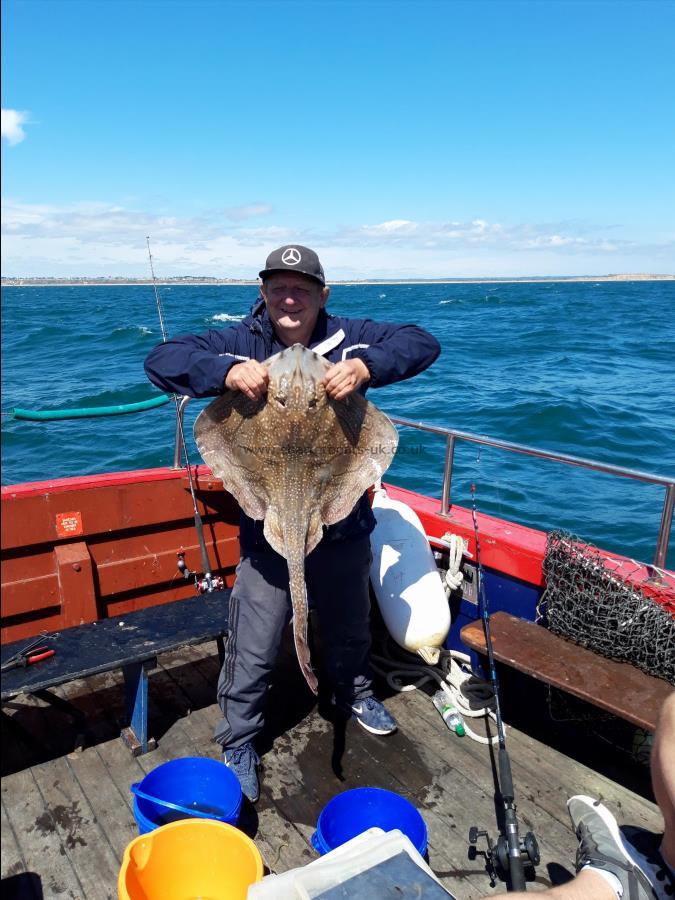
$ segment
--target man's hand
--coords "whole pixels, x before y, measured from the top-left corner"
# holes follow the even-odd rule
[[[240,391],[253,400],[257,400],[263,397],[267,392],[269,377],[268,370],[259,362],[251,359],[231,367],[226,376],[224,384],[226,388]]]
[[[354,358],[335,364],[328,370],[324,379],[327,394],[331,399],[341,400],[358,389],[362,384],[370,380],[370,372],[362,359]]]

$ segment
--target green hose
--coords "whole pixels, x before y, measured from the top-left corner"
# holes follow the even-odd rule
[[[67,409],[41,410],[31,410],[19,408],[13,408],[12,413],[14,418],[40,421],[105,416],[133,413],[158,407],[170,401],[171,397],[165,394],[142,401],[125,404],[107,406]]]

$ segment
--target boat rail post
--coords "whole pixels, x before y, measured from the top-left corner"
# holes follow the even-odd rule
[[[451,504],[451,486],[455,444],[455,435],[451,433],[447,437],[443,481],[442,490],[441,507],[440,514],[448,517]]]
[[[181,469],[181,448],[182,442],[181,438],[183,431],[184,410],[190,398],[189,396],[182,396],[179,401],[176,397],[176,424],[174,450],[174,459],[172,468],[177,469]]]
[[[667,553],[673,514],[673,510],[675,503],[675,484],[671,483],[666,487],[666,491],[663,508],[654,562],[654,567],[658,569],[662,569],[666,568]]]

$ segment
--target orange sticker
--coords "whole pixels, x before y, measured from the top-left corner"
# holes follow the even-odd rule
[[[82,514],[79,512],[72,512],[60,513],[56,515],[56,531],[58,536],[64,538],[83,534]]]

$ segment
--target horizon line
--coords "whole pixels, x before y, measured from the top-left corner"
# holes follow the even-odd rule
[[[360,278],[356,277],[327,280],[328,285],[385,284],[401,284],[488,283],[578,281],[618,281],[647,280],[662,281],[675,280],[675,274],[661,273],[610,273],[601,275],[585,274],[573,275],[473,276],[469,275],[428,277],[418,276],[403,277],[391,276]],[[103,286],[113,284],[120,286],[153,284],[164,285],[178,284],[224,286],[230,285],[241,286],[260,285],[260,279],[219,277],[202,275],[196,276],[167,276],[160,279],[129,276],[73,276],[1,275],[0,282],[3,286],[33,286],[62,285]]]

